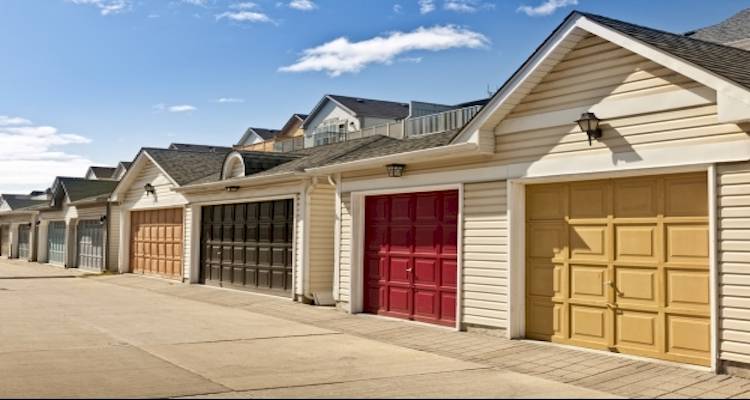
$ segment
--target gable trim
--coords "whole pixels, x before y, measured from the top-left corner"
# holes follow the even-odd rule
[[[694,80],[716,91],[719,119],[720,123],[737,122],[750,120],[750,91],[732,81],[656,48],[574,12],[558,27],[492,98],[488,104],[468,123],[454,139],[453,143],[464,142],[478,142],[480,131],[493,115],[499,112],[509,113],[516,104],[510,103],[518,94],[519,89],[526,84],[535,84],[539,81],[570,51],[580,38],[574,37],[576,30],[593,34],[621,47]],[[557,57],[553,65],[545,65],[551,56]],[[535,78],[537,82],[528,82]],[[506,117],[502,114],[501,121]]]
[[[114,202],[118,202],[121,195],[130,188],[136,172],[139,172],[143,167],[144,159],[154,164],[161,174],[163,174],[175,188],[181,187],[147,152],[147,150],[141,149],[139,153],[131,165],[129,169],[127,169],[124,176],[120,180],[110,196],[110,201]]]

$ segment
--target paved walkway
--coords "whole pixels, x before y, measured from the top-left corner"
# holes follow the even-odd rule
[[[130,275],[92,275],[16,261],[0,261],[0,318],[11,323],[0,324],[0,397],[99,396],[152,397],[156,396],[245,397],[555,397],[737,397],[750,398],[750,380],[714,374],[699,370],[528,341],[512,341],[479,333],[469,333],[365,315],[349,315],[331,308],[308,306],[277,298]]]

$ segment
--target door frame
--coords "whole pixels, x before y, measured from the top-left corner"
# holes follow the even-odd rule
[[[562,182],[578,182],[590,180],[613,179],[694,172],[704,172],[707,176],[707,196],[709,231],[709,299],[710,321],[710,345],[711,371],[718,371],[718,343],[719,339],[718,324],[719,303],[718,290],[717,224],[716,196],[717,192],[716,172],[714,164],[698,164],[686,166],[642,169],[623,171],[596,172],[584,174],[556,175],[552,176],[511,178],[507,179],[509,234],[509,254],[508,339],[525,339],[526,295],[525,291],[526,283],[526,212],[525,207],[526,185]]]
[[[293,301],[297,294],[297,281],[300,275],[305,273],[302,271],[298,271],[305,262],[299,263],[297,250],[298,242],[297,234],[299,228],[300,216],[299,212],[304,211],[297,207],[303,207],[304,199],[302,199],[304,190],[298,192],[280,195],[263,196],[255,198],[234,198],[230,200],[217,200],[211,201],[191,203],[185,207],[191,209],[191,238],[189,238],[191,244],[190,265],[190,276],[189,283],[194,284],[200,284],[201,241],[202,223],[202,209],[204,206],[238,204],[250,203],[281,200],[292,200],[294,210],[293,215],[292,256],[292,289],[289,298]],[[283,296],[273,296],[279,298],[286,298]],[[305,220],[304,214],[301,220]],[[300,195],[300,199],[296,198]]]
[[[369,196],[444,191],[458,191],[457,249],[456,306],[456,320],[454,329],[458,331],[462,330],[463,310],[463,303],[462,299],[463,289],[462,273],[463,269],[463,223],[464,183],[455,184],[418,186],[402,188],[367,190],[351,192],[352,224],[352,248],[351,253],[350,288],[349,314],[363,313],[364,305],[364,251],[365,229],[365,198]],[[340,279],[337,275],[334,279]]]

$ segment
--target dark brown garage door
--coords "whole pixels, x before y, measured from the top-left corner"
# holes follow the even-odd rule
[[[182,273],[183,222],[182,209],[167,209],[163,210],[137,211],[131,212],[131,257],[130,264],[132,273],[136,273],[161,276],[172,279],[181,279]]]
[[[294,216],[293,200],[278,200],[274,201],[208,206],[202,208],[201,259],[201,282],[206,284],[244,289],[265,291],[288,296],[292,288],[292,244]]]

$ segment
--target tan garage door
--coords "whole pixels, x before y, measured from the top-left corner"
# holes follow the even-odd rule
[[[165,209],[167,210],[137,211],[131,213],[131,242],[130,251],[131,255],[130,266],[133,273],[156,275],[173,279],[180,279],[182,275],[183,218],[182,217],[182,209]]]
[[[673,175],[528,186],[526,202],[527,227],[526,262],[526,337],[696,364],[710,365],[709,261],[707,188],[706,173]]]

